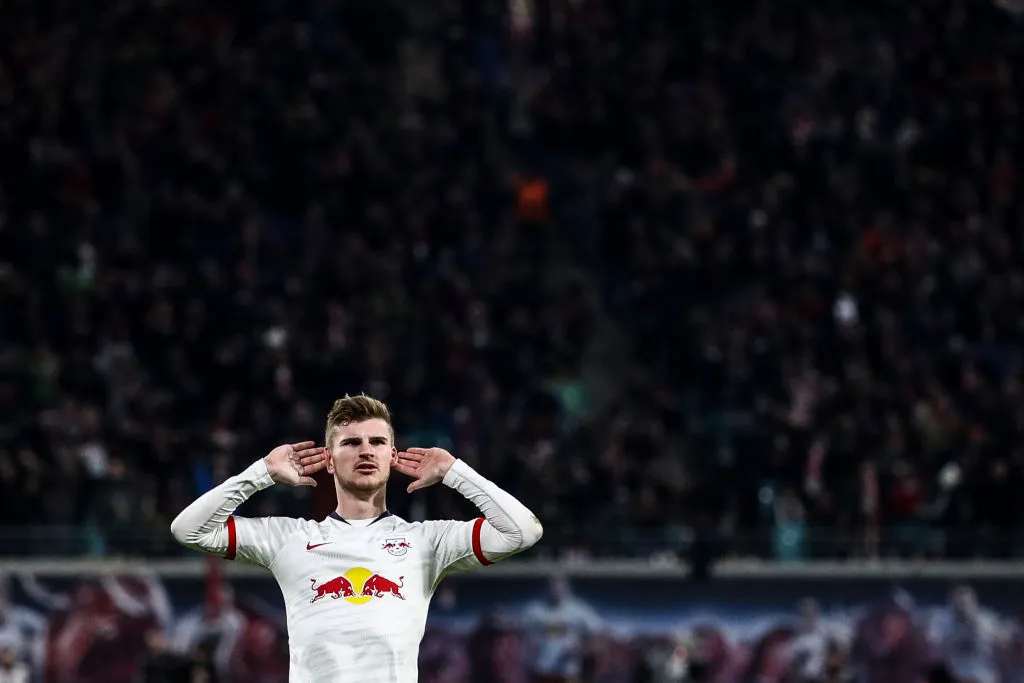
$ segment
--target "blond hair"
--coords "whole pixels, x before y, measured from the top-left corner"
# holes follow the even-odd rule
[[[334,428],[379,418],[388,424],[391,438],[394,443],[394,430],[391,420],[390,412],[386,404],[379,400],[363,394],[356,396],[351,396],[347,394],[342,398],[336,400],[328,414],[325,435],[325,442],[328,448],[332,448],[332,433]]]

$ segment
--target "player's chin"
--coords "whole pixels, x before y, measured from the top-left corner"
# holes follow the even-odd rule
[[[389,472],[380,470],[366,471],[357,471],[350,476],[346,482],[347,488],[359,491],[374,491],[386,485],[388,478]]]

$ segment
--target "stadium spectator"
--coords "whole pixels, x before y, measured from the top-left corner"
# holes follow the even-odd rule
[[[505,3],[210,1],[80,3],[6,0],[0,27],[0,311],[0,514],[9,531],[2,552],[174,553],[165,525],[184,504],[276,443],[316,437],[332,398],[362,389],[391,403],[405,441],[440,443],[504,485],[546,521],[547,550],[627,555],[682,545],[698,514],[708,514],[733,553],[772,553],[771,517],[760,494],[792,490],[806,512],[803,554],[1018,554],[1024,456],[1020,309],[1024,301],[1020,112],[1021,27],[995,7],[958,0],[913,0],[896,4],[775,1],[750,4],[550,0],[507,25]],[[391,508],[411,518],[458,516],[454,500],[429,494],[420,509],[396,493]],[[284,490],[257,500],[264,513],[309,515],[310,501]],[[961,473],[952,487],[936,479],[951,464]]]

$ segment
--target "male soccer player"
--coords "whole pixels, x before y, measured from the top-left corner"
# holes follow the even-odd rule
[[[170,528],[178,541],[190,547],[263,566],[273,573],[284,594],[289,635],[290,683],[416,683],[418,646],[423,636],[430,597],[443,576],[487,565],[530,547],[541,538],[542,526],[526,506],[441,448],[413,448],[398,453],[388,408],[381,402],[363,395],[337,400],[327,418],[325,449],[308,442],[280,446],[245,470],[197,499],[176,517]],[[338,509],[322,522],[278,517],[248,519],[231,516],[235,508],[256,492],[273,484],[316,485],[310,475],[324,467],[334,477]],[[386,486],[392,468],[415,479],[407,488],[411,492],[441,481],[465,495],[485,516],[472,522],[444,521],[409,523],[386,511]]]
[[[595,611],[585,602],[573,595],[568,582],[562,577],[553,577],[546,599],[530,604],[525,611],[523,619],[532,653],[530,667],[532,683],[573,683],[584,679],[585,662],[589,655],[589,640],[601,630],[601,620]]]
[[[996,655],[1006,638],[1005,630],[997,618],[984,612],[973,589],[967,586],[958,586],[953,590],[948,607],[931,620],[928,625],[930,637],[942,657],[957,680],[978,683],[995,683],[998,679]]]

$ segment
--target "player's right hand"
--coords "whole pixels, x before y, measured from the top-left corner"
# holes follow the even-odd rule
[[[287,484],[293,486],[316,486],[315,480],[310,476],[325,467],[328,455],[325,447],[317,447],[313,441],[306,441],[301,443],[281,445],[272,450],[264,459],[271,478],[277,483]]]

